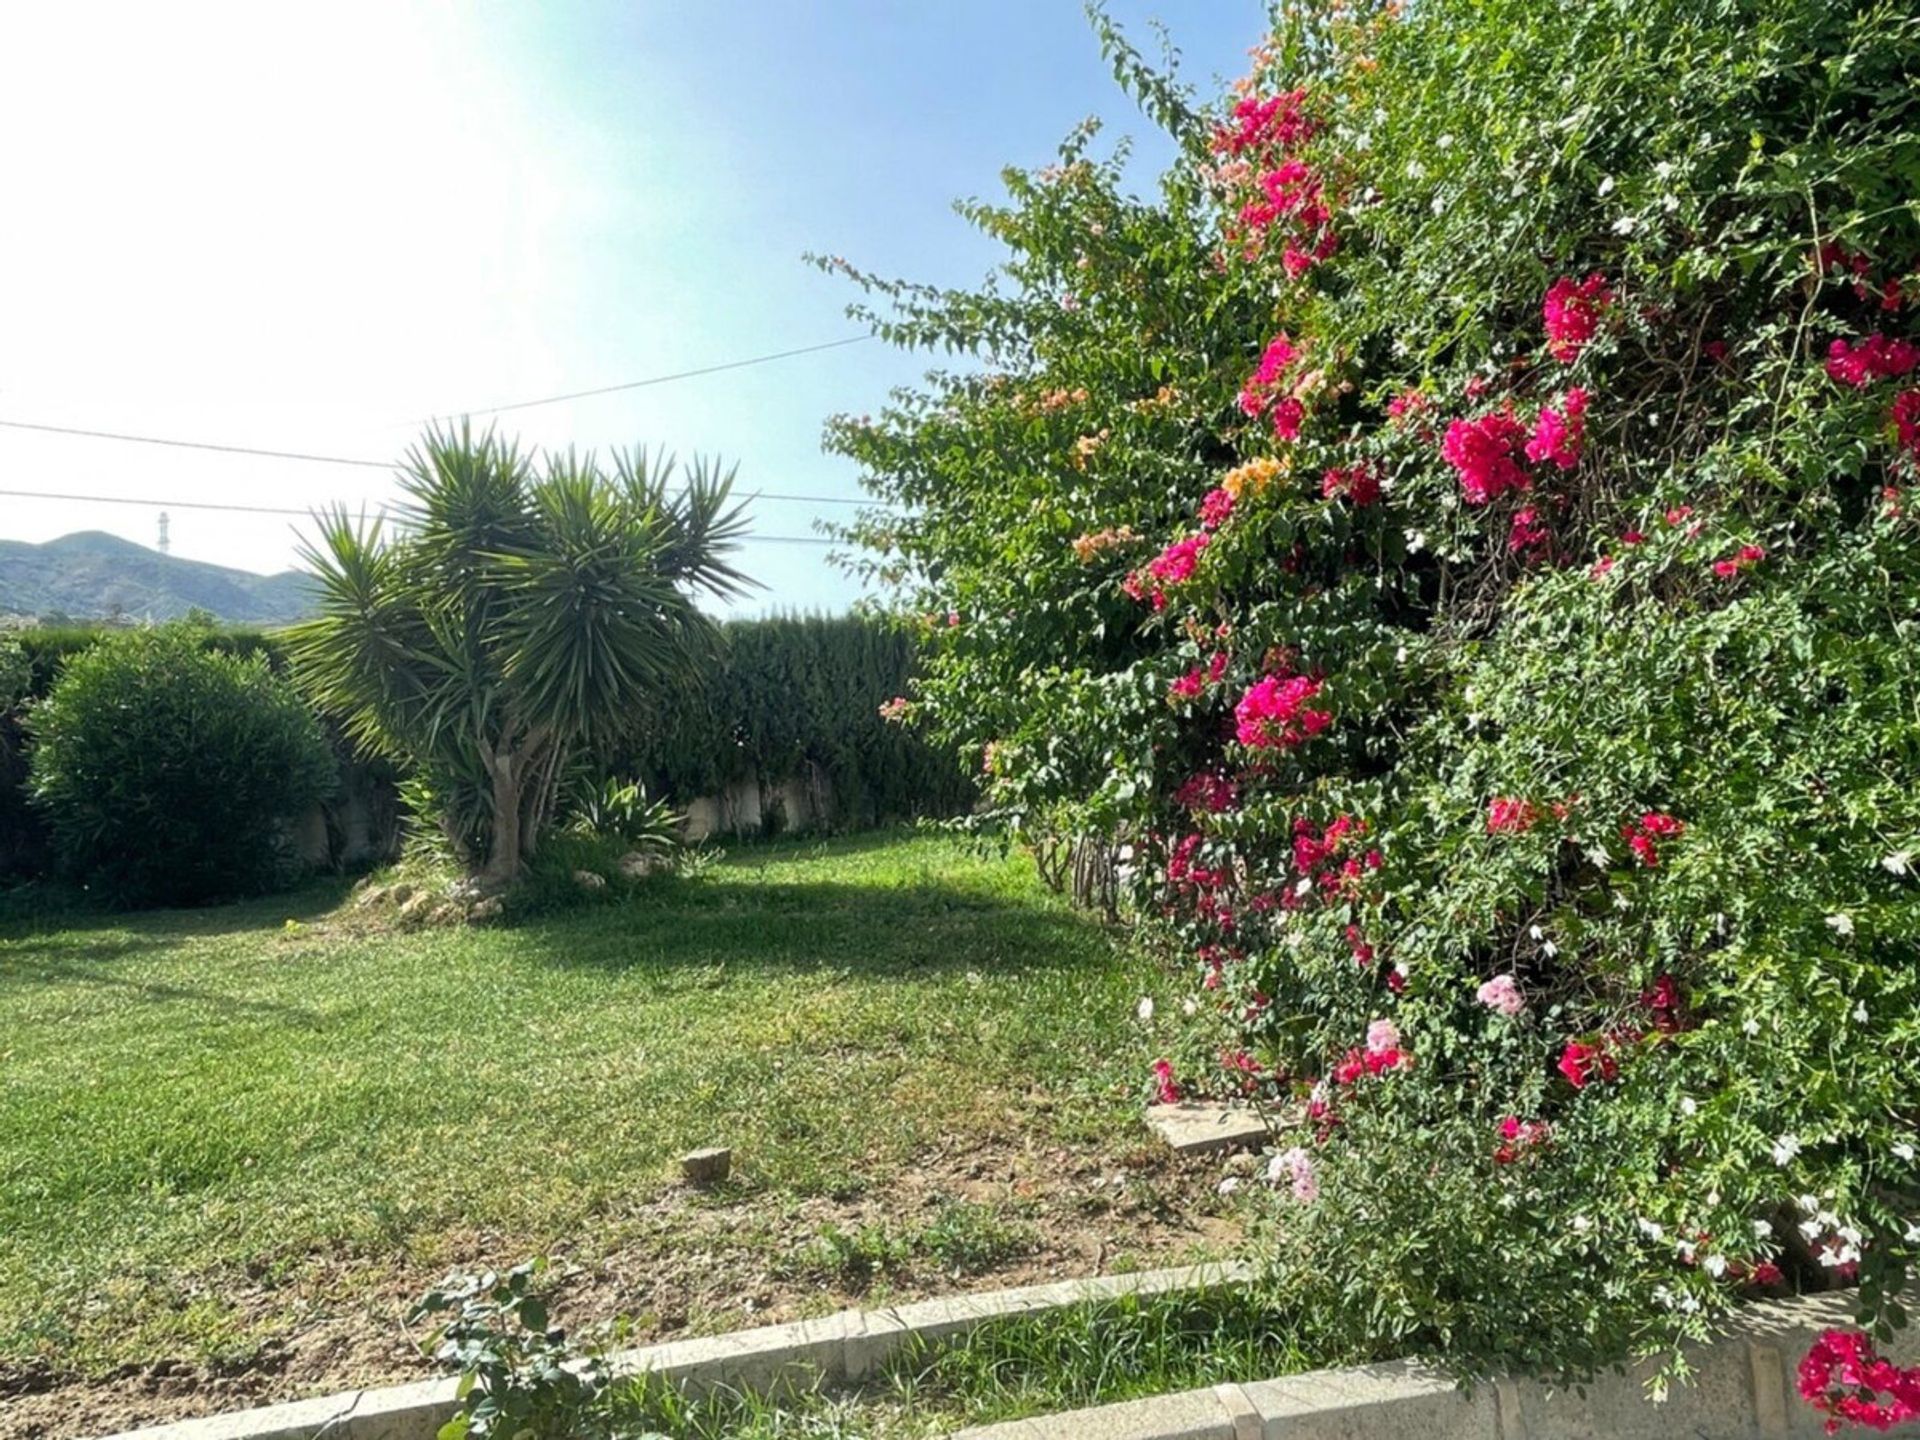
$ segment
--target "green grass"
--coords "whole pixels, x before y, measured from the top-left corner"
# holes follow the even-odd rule
[[[1224,1290],[1201,1295],[1122,1300],[1074,1307],[982,1327],[947,1347],[911,1353],[891,1363],[882,1379],[853,1392],[765,1396],[719,1394],[691,1402],[661,1383],[641,1380],[616,1389],[605,1408],[610,1433],[629,1435],[655,1430],[686,1440],[922,1440],[954,1429],[1212,1386],[1273,1378],[1313,1367],[1283,1318],[1253,1290]],[[589,1422],[581,1434],[603,1433]]]
[[[586,1261],[645,1230],[671,1245],[682,1215],[753,1199],[718,1244],[769,1247],[756,1225],[813,1197],[857,1197],[908,1176],[931,1145],[950,1151],[1010,1133],[1088,1149],[1133,1143],[1145,1042],[1131,1016],[1149,967],[1038,887],[1025,863],[984,857],[951,839],[893,836],[751,849],[697,876],[660,879],[629,900],[510,927],[364,935],[329,919],[339,888],[234,907],[0,926],[0,1365],[37,1361],[74,1374],[165,1356],[246,1358],[263,1339],[297,1325],[293,1310],[390,1289],[389,1301],[456,1257],[506,1262],[557,1247]],[[1029,1240],[1022,1215],[957,1202],[870,1235],[825,1233],[792,1264],[883,1268],[903,1255],[964,1273],[1017,1253]],[[674,1156],[715,1141],[734,1146],[739,1177],[726,1195],[683,1198],[661,1219]]]

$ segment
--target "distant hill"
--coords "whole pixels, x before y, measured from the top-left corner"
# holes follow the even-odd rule
[[[176,618],[197,607],[223,621],[262,624],[286,623],[312,613],[313,580],[295,570],[267,576],[169,556],[102,532],[80,532],[41,544],[0,540],[0,614],[43,615],[59,611],[76,619],[114,617],[162,620]]]

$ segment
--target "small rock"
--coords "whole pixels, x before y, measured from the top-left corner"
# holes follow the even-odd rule
[[[1242,1150],[1229,1155],[1223,1167],[1223,1173],[1229,1176],[1251,1176],[1257,1172],[1259,1164],[1257,1157],[1251,1152]]]
[[[729,1177],[731,1166],[731,1149],[726,1147],[711,1147],[693,1151],[683,1156],[680,1161],[681,1175],[687,1183],[699,1186],[718,1184]]]
[[[500,918],[504,910],[503,901],[498,897],[487,897],[476,902],[467,913],[468,922],[479,924],[489,923]]]
[[[606,884],[605,877],[595,872],[583,869],[574,871],[572,877],[574,881],[580,888],[591,891],[604,889]]]
[[[625,854],[618,860],[618,870],[622,877],[629,880],[641,880],[664,866],[664,858],[644,851],[635,850]]]

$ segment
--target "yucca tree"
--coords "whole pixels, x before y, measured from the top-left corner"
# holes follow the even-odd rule
[[[673,459],[654,460],[643,450],[613,454],[608,467],[569,451],[537,462],[490,431],[477,435],[467,423],[428,431],[399,467],[408,502],[393,533],[337,510],[317,517],[318,535],[302,549],[320,584],[318,616],[295,629],[290,646],[296,674],[317,705],[339,718],[357,744],[411,767],[410,801],[439,824],[455,850],[489,888],[508,884],[518,875],[548,821],[569,756],[620,733],[661,692],[695,684],[715,637],[694,596],[737,597],[754,584],[727,560],[746,525],[743,510],[729,501],[735,471],[701,459],[677,476]]]

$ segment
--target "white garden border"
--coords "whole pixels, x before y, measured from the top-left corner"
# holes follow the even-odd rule
[[[1198,1291],[1245,1282],[1251,1271],[1238,1264],[1204,1264],[940,1298],[870,1311],[845,1311],[824,1318],[679,1341],[616,1353],[608,1359],[616,1377],[654,1373],[695,1394],[723,1387],[765,1393],[781,1387],[864,1381],[909,1342],[936,1344],[959,1337],[987,1322],[1033,1315],[1068,1306],[1127,1297]],[[123,1432],[109,1440],[428,1440],[457,1409],[456,1379],[446,1378],[398,1386],[353,1391]]]
[[[964,1430],[952,1440],[1824,1440],[1824,1417],[1797,1397],[1795,1367],[1818,1331],[1851,1324],[1852,1297],[1837,1293],[1750,1306],[1727,1336],[1687,1352],[1693,1375],[1658,1404],[1647,1398],[1646,1371],[1606,1375],[1577,1390],[1556,1390],[1535,1381],[1499,1380],[1467,1390],[1414,1362],[1317,1371],[1274,1380],[1196,1391]],[[1920,1337],[1908,1330],[1888,1353],[1903,1364],[1920,1354]]]
[[[1819,1330],[1850,1324],[1851,1297],[1838,1293],[1749,1306],[1726,1337],[1688,1352],[1693,1377],[1658,1404],[1647,1399],[1644,1372],[1607,1375],[1577,1390],[1556,1390],[1535,1381],[1499,1380],[1467,1390],[1414,1362],[1318,1371],[1268,1381],[1229,1385],[966,1430],[954,1440],[1603,1440],[1823,1440],[1822,1417],[1796,1397],[1794,1367]],[[657,1374],[696,1394],[723,1387],[756,1391],[866,1380],[909,1342],[940,1344],[988,1323],[1090,1302],[1203,1290],[1245,1282],[1251,1272],[1243,1265],[1209,1264],[951,1297],[625,1351],[610,1357],[615,1375]],[[457,1407],[454,1379],[338,1394],[125,1432],[109,1440],[428,1440]],[[1920,1335],[1908,1330],[1889,1353],[1903,1364],[1920,1360]]]

